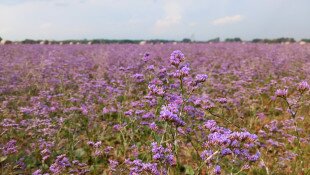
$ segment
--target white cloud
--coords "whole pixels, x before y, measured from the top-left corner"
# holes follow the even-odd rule
[[[241,15],[235,15],[233,16],[228,16],[216,19],[212,21],[212,24],[215,25],[223,25],[237,23],[243,20],[245,18]]]
[[[155,33],[161,33],[166,30],[179,24],[181,24],[180,23],[182,19],[182,15],[181,13],[182,9],[180,5],[180,4],[175,1],[166,1],[163,8],[164,8],[165,16],[162,18],[157,20],[155,24],[154,29]]]
[[[47,22],[45,23],[44,23],[40,25],[40,29],[45,30],[49,29],[50,27],[51,29],[52,23],[48,22]]]
[[[6,35],[10,32],[10,28],[0,28],[0,34],[5,35]],[[1,36],[0,35],[0,37],[1,37]]]
[[[190,27],[194,27],[197,26],[197,23],[195,22],[191,22],[188,24]]]

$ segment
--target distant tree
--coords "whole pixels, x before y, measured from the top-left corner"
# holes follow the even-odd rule
[[[208,43],[212,42],[216,42],[214,43],[219,42],[220,42],[220,38],[218,36],[217,38],[211,39],[207,41]]]
[[[82,43],[80,44],[87,44],[89,41],[86,39],[84,39],[78,42]]]
[[[269,39],[265,39],[264,38],[263,43],[274,43],[274,41]]]
[[[239,38],[229,38],[225,39],[225,42],[241,42],[243,41]]]
[[[40,40],[40,42],[39,43],[43,45],[44,44],[45,45],[49,44],[49,41],[47,40]]]
[[[301,41],[308,43],[310,43],[310,39],[302,39]]]
[[[190,43],[191,41],[191,39],[187,38],[185,38],[181,41],[185,43]]]
[[[252,43],[259,43],[263,42],[263,39],[254,39],[253,38]]]
[[[283,38],[269,39],[253,39],[252,42],[255,43],[283,43],[288,42],[292,43],[296,42],[294,38],[287,38],[281,37]]]
[[[95,39],[91,41],[93,42],[91,43],[96,44],[100,44],[102,42],[98,39]]]
[[[0,38],[0,42],[2,40],[1,36]]]
[[[294,43],[295,42],[294,38],[285,38],[281,37],[283,38],[279,38],[272,40],[272,42],[277,43],[283,43],[287,42]]]
[[[37,44],[41,42],[29,39],[26,39],[24,40],[20,43],[27,44]]]
[[[163,43],[176,42],[174,40],[170,40],[156,39],[150,39],[152,40],[147,40],[147,43],[157,44],[159,43]]]

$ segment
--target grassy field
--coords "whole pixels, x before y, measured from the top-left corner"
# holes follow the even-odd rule
[[[199,174],[298,174],[302,175],[310,173],[310,97],[309,93],[310,67],[310,45],[288,44],[290,45],[272,44],[213,43],[215,44],[148,44],[144,45],[128,44],[86,45],[0,45],[0,171],[2,175],[17,174],[31,174],[35,175],[52,174],[133,174],[186,174],[190,175]]]

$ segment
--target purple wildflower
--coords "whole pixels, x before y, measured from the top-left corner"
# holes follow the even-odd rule
[[[173,51],[170,57],[170,63],[175,66],[178,67],[181,62],[184,61],[185,57],[183,53],[179,50],[174,50],[176,51]]]
[[[114,160],[111,160],[110,158],[109,163],[109,169],[112,171],[116,171],[116,168],[119,164],[119,162]]]
[[[42,171],[43,170],[40,169],[36,170],[36,171],[31,174],[33,175],[42,175]]]
[[[279,97],[286,97],[288,93],[288,90],[286,89],[280,90],[282,89],[277,89],[275,93],[276,96]]]
[[[310,88],[309,84],[305,81],[301,81],[303,82],[299,83],[298,88],[297,86],[298,91],[303,92],[309,90]]]
[[[200,83],[202,83],[206,81],[208,77],[208,75],[204,74],[197,74],[194,81],[193,81],[192,85],[196,86],[197,85]]]
[[[57,156],[56,160],[55,161],[50,167],[49,170],[55,174],[59,174],[63,172],[66,168],[71,166],[71,164],[69,160],[64,153],[63,155],[61,155]]]
[[[157,146],[159,145],[155,142],[152,143],[152,148],[153,158],[155,161],[159,161],[163,163],[167,163],[172,166],[173,165],[175,164],[174,155],[173,156],[171,148],[167,147],[168,148],[165,148],[161,145]]]
[[[17,152],[17,147],[16,145],[17,141],[13,139],[11,140],[2,148],[1,148],[4,155],[7,155],[12,154]]]
[[[221,174],[221,167],[218,165],[216,165],[214,169],[214,174],[219,175]]]
[[[174,113],[178,111],[176,107],[175,109],[175,105],[171,104],[167,105],[169,106],[162,106],[162,109],[160,113],[160,117],[162,120],[171,122],[177,126],[184,126],[185,124],[185,123],[182,119],[178,117],[178,115]]]

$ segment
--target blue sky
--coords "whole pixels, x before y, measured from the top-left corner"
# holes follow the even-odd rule
[[[22,40],[27,38],[38,39],[54,39],[58,40],[67,39],[92,39],[96,38],[117,39],[176,39],[191,38],[197,40],[206,40],[218,37],[224,38],[233,37],[240,37],[246,40],[257,38],[293,37],[297,39],[304,38],[310,38],[310,0],[0,0],[0,37],[13,40]]]

